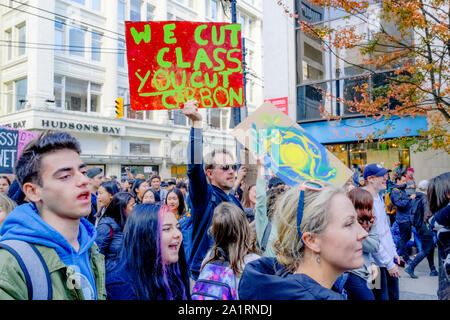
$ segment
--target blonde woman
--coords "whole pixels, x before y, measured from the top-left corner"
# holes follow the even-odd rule
[[[278,229],[278,239],[274,244],[276,258],[267,257],[247,264],[241,279],[239,287],[240,299],[268,300],[321,300],[326,299],[339,300],[346,299],[345,295],[331,289],[340,275],[346,271],[361,267],[364,262],[362,254],[362,241],[368,234],[357,221],[357,215],[352,203],[342,188],[316,181],[307,181],[287,191],[275,204],[275,212]]]
[[[16,203],[4,194],[0,193],[0,226],[1,226],[7,215],[16,207]]]

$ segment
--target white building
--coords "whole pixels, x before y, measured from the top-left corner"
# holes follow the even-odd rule
[[[186,150],[189,133],[189,123],[180,110],[168,111],[133,111],[129,106],[123,119],[116,119],[114,101],[118,97],[124,97],[124,103],[129,105],[129,90],[124,37],[125,28],[124,21],[159,21],[176,20],[216,22],[222,21],[231,22],[231,11],[227,8],[225,13],[219,0],[0,0],[0,125],[35,131],[50,129],[68,131],[80,141],[82,149],[82,157],[88,165],[103,167],[107,175],[123,176],[126,165],[136,174],[157,171],[164,178],[186,174]],[[247,86],[246,97],[249,113],[262,103],[262,0],[237,0],[238,22],[242,24],[242,35],[246,38]],[[203,110],[205,131],[204,138],[205,152],[212,148],[226,144],[234,151],[234,138],[229,134],[230,108]]]

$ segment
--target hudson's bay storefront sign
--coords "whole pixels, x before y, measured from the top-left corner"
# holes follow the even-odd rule
[[[41,128],[53,130],[60,130],[65,131],[63,130],[77,131],[87,133],[109,134],[114,135],[122,135],[123,131],[121,127],[118,127],[102,125],[86,123],[71,121],[51,120],[41,119],[39,124]]]

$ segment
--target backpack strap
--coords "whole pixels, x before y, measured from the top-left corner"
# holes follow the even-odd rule
[[[19,240],[5,240],[0,242],[0,247],[10,252],[15,257],[21,268],[24,274],[28,291],[28,300],[52,300],[52,287],[49,270],[42,256],[38,250],[33,244]]]
[[[269,238],[271,232],[272,226],[271,222],[269,221],[265,228],[261,242],[261,248],[262,252],[265,252]]]

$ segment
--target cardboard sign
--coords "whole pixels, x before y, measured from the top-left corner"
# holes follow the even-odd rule
[[[180,109],[187,100],[194,99],[198,100],[200,108],[231,107],[241,107],[244,103],[241,24],[188,22],[184,21],[152,22],[134,22],[126,21],[126,42],[131,106],[132,110],[159,110]]]
[[[0,127],[0,173],[5,174],[13,174],[14,169],[16,161],[21,155],[26,145],[33,139],[39,135],[38,133],[31,132],[23,130],[18,130],[12,129],[5,127]]]
[[[352,175],[352,171],[315,139],[290,118],[270,103],[266,102],[256,110],[233,130],[232,135],[242,144],[256,155],[264,152],[265,162],[269,168],[273,172],[289,186],[293,186],[306,180],[318,180],[343,185]]]
[[[240,154],[241,164],[247,168],[247,172],[246,176],[244,180],[246,188],[252,184],[256,184],[257,174],[257,169],[256,160],[248,149],[242,149],[241,151],[240,149]]]

